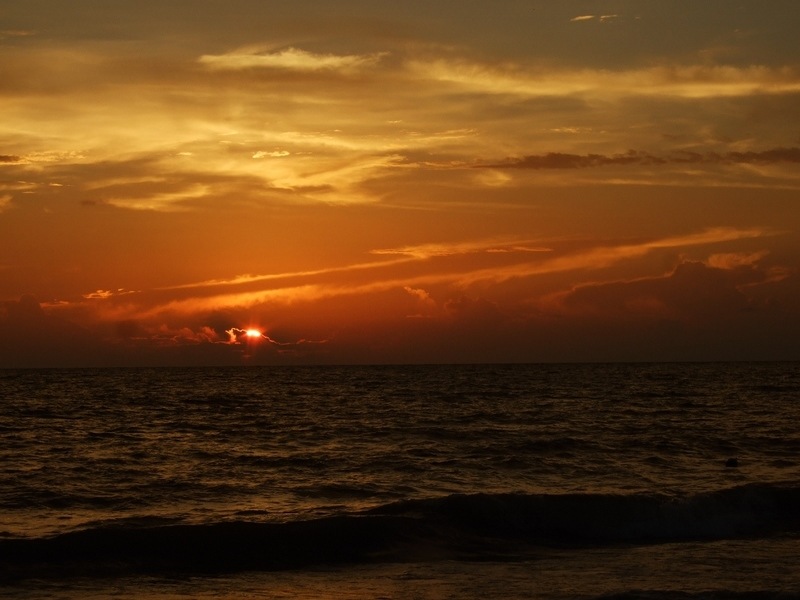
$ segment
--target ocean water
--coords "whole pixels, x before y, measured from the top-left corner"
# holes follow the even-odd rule
[[[0,597],[27,598],[581,598],[800,598],[800,363],[729,363],[721,364],[654,364],[280,367],[184,369],[0,370]]]

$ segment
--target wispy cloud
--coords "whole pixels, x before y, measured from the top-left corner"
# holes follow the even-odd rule
[[[175,192],[167,192],[151,194],[147,196],[127,198],[118,197],[114,198],[109,198],[105,200],[106,204],[120,208],[124,208],[138,210],[147,210],[167,212],[179,211],[188,209],[183,204],[190,201],[199,199],[207,196],[209,192],[208,186],[196,184],[186,190]]]
[[[327,71],[336,71],[344,73],[352,73],[362,68],[373,66],[384,57],[386,53],[380,53],[364,55],[343,55],[314,53],[291,47],[275,52],[270,52],[262,47],[250,47],[219,55],[204,55],[200,57],[199,62],[213,69],[247,69],[260,68],[283,69],[304,72]]]
[[[750,267],[756,264],[768,255],[770,251],[762,250],[761,251],[744,253],[743,252],[729,253],[720,253],[711,255],[705,263],[711,267],[726,270],[730,270],[742,267]]]
[[[600,22],[606,22],[615,19],[620,16],[616,14],[607,14],[605,15],[580,15],[572,18],[569,22],[579,22],[596,20]]]
[[[15,38],[28,37],[32,36],[37,35],[37,31],[29,30],[13,29],[15,30],[0,30],[0,39],[9,38]]]
[[[343,266],[320,269],[257,275],[242,275],[228,279],[211,280],[161,288],[165,290],[174,290],[198,288],[212,288],[217,287],[247,285],[262,282],[311,277],[334,274],[341,274],[354,271],[360,271],[384,268],[404,263],[412,262],[410,257],[390,260],[359,263]]]
[[[608,268],[621,262],[637,258],[659,249],[687,248],[776,235],[780,232],[764,228],[740,228],[718,227],[684,235],[664,237],[631,244],[599,245],[554,256],[481,267],[447,263],[450,256],[480,251],[489,252],[494,247],[484,243],[444,244],[402,248],[386,253],[398,253],[414,257],[403,262],[438,260],[435,270],[416,269],[399,272],[392,269],[378,270],[363,280],[349,281],[344,278],[333,280],[321,280],[316,274],[329,274],[327,270],[302,274],[237,278],[226,282],[206,282],[171,290],[190,293],[161,297],[156,300],[147,294],[128,296],[124,304],[108,308],[107,318],[132,318],[151,319],[178,314],[200,314],[223,309],[238,309],[262,306],[286,306],[302,302],[314,302],[337,297],[364,295],[394,290],[402,290],[419,298],[424,296],[416,291],[434,285],[443,285],[461,289],[478,284],[490,284],[579,270],[593,272]],[[340,268],[341,272],[370,267],[362,264]],[[540,252],[544,249],[523,246],[523,252]],[[227,286],[215,292],[214,287]]]
[[[385,255],[402,255],[419,259],[477,253],[505,253],[518,252],[522,253],[535,252],[551,252],[552,248],[530,245],[536,242],[513,242],[498,240],[480,240],[467,242],[449,243],[436,243],[372,250],[372,254]]]
[[[657,249],[679,248],[709,245],[746,239],[750,239],[778,235],[778,231],[757,227],[747,229],[726,227],[717,227],[690,234],[660,238],[633,244],[604,245],[562,255],[540,262],[515,264],[500,268],[482,269],[463,274],[459,280],[462,285],[468,285],[484,281],[501,282],[519,278],[569,271],[605,269],[623,261],[643,256]]]
[[[602,97],[639,96],[665,96],[689,98],[730,97],[758,94],[800,92],[800,73],[793,67],[770,67],[757,65],[742,67],[723,65],[714,66],[692,65],[657,66],[631,70],[555,70],[521,64],[496,65],[462,60],[438,59],[429,61],[415,60],[408,61],[407,68],[414,76],[461,86],[465,89],[488,94],[509,94],[532,97],[540,97],[558,95],[593,94]]]
[[[135,294],[137,292],[120,288],[116,290],[104,290],[100,289],[83,295],[83,298],[91,300],[104,300],[123,295]]]

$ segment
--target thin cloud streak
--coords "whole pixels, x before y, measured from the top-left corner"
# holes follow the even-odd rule
[[[677,248],[707,245],[738,240],[780,235],[778,232],[761,228],[741,229],[719,227],[688,235],[663,238],[644,243],[597,247],[589,250],[551,259],[538,264],[527,264],[515,265],[500,269],[484,269],[462,275],[457,282],[464,286],[487,281],[498,283],[512,279],[577,270],[597,270],[607,268],[625,260],[642,256],[656,249]]]
[[[656,249],[689,247],[778,235],[778,232],[762,228],[740,229],[719,227],[692,234],[668,237],[640,243],[615,246],[602,246],[542,261],[463,271],[413,275],[380,279],[360,284],[336,284],[310,283],[274,288],[177,299],[144,309],[138,308],[133,304],[128,305],[138,318],[152,318],[171,313],[193,313],[233,307],[245,308],[267,303],[288,304],[309,301],[316,301],[334,297],[368,294],[395,289],[417,288],[431,285],[446,284],[464,288],[480,283],[501,283],[510,280],[577,270],[597,270],[607,268],[625,260],[642,256]],[[249,278],[241,283],[250,283],[262,280]],[[436,254],[431,256],[448,256],[445,254]]]
[[[424,244],[404,247],[372,250],[371,253],[382,255],[403,255],[418,259],[427,259],[433,257],[452,256],[461,254],[515,252],[551,252],[553,248],[528,246],[527,244],[534,244],[536,241],[518,241],[512,242],[496,240],[483,240],[481,241],[457,243]]]
[[[483,240],[472,242],[427,244],[391,249],[377,249],[369,252],[378,255],[399,255],[403,258],[361,263],[329,268],[259,275],[241,275],[230,279],[212,280],[158,288],[163,291],[228,286],[235,286],[263,282],[320,276],[320,275],[343,274],[350,272],[384,269],[389,267],[412,263],[434,257],[450,256],[480,252],[492,253],[531,252],[552,252],[551,248],[527,246],[532,242],[517,240],[513,241],[503,240]]]
[[[337,71],[347,74],[353,73],[364,67],[371,67],[378,63],[387,53],[381,53],[366,55],[352,55],[318,54],[291,47],[275,52],[269,52],[267,48],[255,47],[240,50],[220,55],[204,55],[199,58],[200,63],[212,69],[228,69],[232,70],[262,68],[271,68],[291,70],[303,72],[328,71]]]
[[[800,73],[793,67],[770,67],[757,65],[745,67],[725,66],[661,66],[635,70],[571,70],[535,69],[532,75],[530,69],[517,64],[503,69],[490,64],[457,60],[438,59],[429,61],[409,60],[406,67],[415,77],[460,85],[463,89],[495,95],[510,94],[533,97],[590,94],[596,97],[653,96],[684,98],[734,97],[761,94],[800,93]]]

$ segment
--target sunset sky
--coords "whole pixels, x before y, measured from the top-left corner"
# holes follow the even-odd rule
[[[795,0],[437,0],[394,2],[370,0],[23,0],[0,0],[0,366],[54,366],[800,359],[800,3]]]

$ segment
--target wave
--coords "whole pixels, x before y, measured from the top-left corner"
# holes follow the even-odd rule
[[[375,509],[369,513],[415,516],[429,522],[449,525],[459,531],[547,545],[599,545],[629,543],[639,544],[768,536],[781,532],[800,532],[800,515],[796,508],[800,503],[800,487],[751,484],[682,498],[663,495],[576,494],[550,495],[500,494],[454,495],[439,499],[402,501]]]
[[[683,541],[706,541],[749,537],[760,538],[800,534],[800,488],[768,485],[749,485],[681,498],[656,495],[571,494],[567,495],[502,494],[453,495],[439,498],[404,500],[357,513],[284,523],[264,523],[241,521],[200,524],[158,524],[146,519],[107,524],[46,538],[0,539],[0,581],[72,575],[95,576],[150,572],[219,573],[246,570],[282,570],[329,564],[448,559],[477,560],[511,560],[534,557],[552,547],[592,547],[625,544],[653,544]]]

